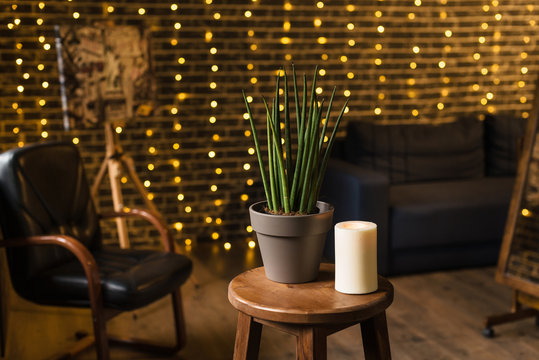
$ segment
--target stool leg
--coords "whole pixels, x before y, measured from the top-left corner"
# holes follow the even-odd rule
[[[299,329],[297,340],[297,354],[296,358],[299,360],[327,360],[327,338],[326,334],[319,329],[311,327],[306,327]]]
[[[238,315],[238,320],[233,359],[236,360],[257,360],[259,351],[262,328],[261,324],[254,321],[252,317],[241,312]]]
[[[361,322],[361,330],[363,342],[365,357],[366,360],[391,360],[389,339],[388,334],[386,317],[385,312],[382,312],[369,319],[365,320]]]

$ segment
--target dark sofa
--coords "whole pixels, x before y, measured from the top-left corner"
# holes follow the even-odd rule
[[[336,148],[327,170],[321,197],[335,206],[334,223],[349,220],[362,220],[378,223],[378,267],[381,274],[390,275],[494,264],[497,259],[512,191],[517,162],[518,142],[524,136],[526,120],[507,116],[488,116],[483,121],[470,118],[442,124],[414,124],[384,125],[360,121],[348,123],[346,136]],[[330,260],[334,259],[333,233],[329,235],[324,255]]]

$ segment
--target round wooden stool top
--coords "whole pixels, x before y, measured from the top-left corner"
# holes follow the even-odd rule
[[[239,275],[230,282],[228,290],[228,297],[231,304],[238,310],[252,317],[276,322],[302,324],[329,324],[358,322],[370,318],[379,313],[383,312],[393,301],[393,287],[389,281],[382,277],[378,277],[378,291],[369,294],[359,295],[344,294],[335,290],[335,276],[333,264],[322,264],[318,279],[313,282],[298,284],[281,284],[267,279],[263,267],[250,270]]]

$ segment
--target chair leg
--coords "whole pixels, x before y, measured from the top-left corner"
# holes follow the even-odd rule
[[[180,287],[172,293],[172,304],[173,308],[175,325],[176,341],[176,349],[179,350],[185,346],[186,342],[186,328],[183,307],[181,292]]]
[[[254,360],[258,359],[261,335],[262,331],[262,324],[255,322],[251,316],[245,314],[240,311],[238,314],[238,319],[233,359],[236,360]]]
[[[97,354],[97,360],[109,360],[109,356],[108,339],[106,331],[106,322],[103,308],[102,303],[96,304],[93,300],[91,306],[93,328],[94,330],[95,345]]]
[[[386,316],[385,311],[361,322],[361,331],[365,356],[365,360],[390,360],[391,358]]]
[[[322,333],[321,329],[314,327],[304,327],[300,329],[297,338],[297,347],[296,351],[297,353],[296,358],[300,360],[327,360],[327,339],[326,334]]]

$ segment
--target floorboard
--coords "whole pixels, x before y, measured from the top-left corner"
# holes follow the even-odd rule
[[[494,268],[478,268],[389,278],[395,287],[395,300],[387,313],[392,355],[396,360],[471,359],[476,360],[539,359],[539,329],[533,319],[497,326],[495,339],[486,339],[480,334],[485,315],[507,312],[511,302],[511,289],[494,282]],[[237,314],[227,300],[227,285],[232,278],[243,271],[261,265],[258,249],[250,249],[242,242],[236,242],[228,252],[215,244],[199,244],[189,253],[195,264],[194,276],[182,287],[188,332],[188,345],[174,356],[165,358],[120,347],[111,347],[111,359],[228,360],[232,358]],[[22,300],[7,286],[9,314],[8,322],[7,359],[36,360],[48,358],[75,341],[74,332],[80,330],[91,332],[89,311],[38,306]],[[122,315],[108,323],[109,332],[145,338],[155,341],[172,342],[172,316],[168,297],[140,310]],[[360,326],[355,326],[328,337],[328,359],[363,359]],[[260,360],[295,359],[295,338],[271,328],[263,328],[260,355]],[[95,359],[95,352],[91,348],[76,358],[82,360]]]

